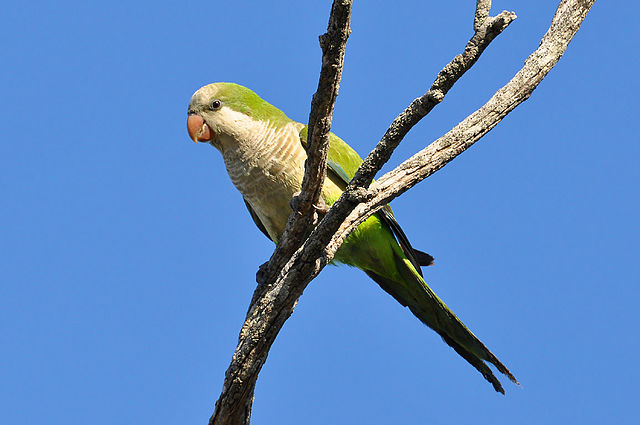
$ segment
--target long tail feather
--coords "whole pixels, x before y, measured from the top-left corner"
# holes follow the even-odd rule
[[[496,357],[456,316],[428,286],[409,260],[395,253],[397,269],[402,277],[403,282],[398,282],[372,272],[366,272],[375,281],[387,292],[403,305],[408,307],[416,317],[439,334],[447,344],[482,374],[485,379],[492,384],[496,391],[504,394],[504,389],[485,361],[492,364],[512,381],[518,385],[518,382],[511,372]]]

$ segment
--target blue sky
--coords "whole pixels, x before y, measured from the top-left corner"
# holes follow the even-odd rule
[[[34,2],[5,4],[0,22],[1,86],[0,111],[0,223],[0,409],[3,424],[183,424],[206,423],[217,398],[253,290],[256,268],[270,256],[273,246],[254,226],[215,149],[188,141],[185,109],[192,92],[210,81],[233,81],[250,87],[293,118],[305,122],[321,64],[317,36],[325,31],[331,2],[135,2]],[[637,423],[638,339],[639,142],[636,40],[631,36],[640,8],[634,2],[597,2],[563,59],[530,98],[473,148],[393,203],[397,217],[415,246],[436,256],[436,265],[425,271],[427,282],[520,379],[521,389],[505,381],[506,396],[501,396],[436,336],[356,269],[329,267],[309,287],[276,341],[257,384],[253,424],[456,423],[497,424]],[[403,2],[361,1],[356,3],[333,130],[364,155],[372,148],[396,114],[430,86],[437,72],[460,51],[472,33],[473,2]],[[482,104],[517,71],[547,29],[557,1],[549,2],[494,1],[494,11],[513,9],[520,17],[495,41],[439,107],[409,134],[385,170],[427,145]]]

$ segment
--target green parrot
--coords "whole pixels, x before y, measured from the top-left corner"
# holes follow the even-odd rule
[[[196,142],[207,142],[220,151],[230,178],[242,195],[252,218],[260,230],[276,244],[280,238],[291,213],[290,200],[301,188],[305,164],[307,126],[289,119],[283,112],[265,101],[248,88],[232,83],[215,83],[204,86],[194,93],[189,103],[187,125],[190,138]],[[504,394],[501,384],[485,362],[489,362],[516,384],[517,380],[487,347],[470,331],[429,287],[423,278],[421,267],[431,265],[434,257],[413,248],[395,219],[390,207],[386,207],[368,219],[352,232],[335,255],[334,262],[355,266],[362,270],[400,303],[408,308],[420,320],[440,335],[444,341],[481,373],[493,386],[495,390]],[[337,200],[363,160],[352,148],[331,132],[329,149],[327,176],[321,194],[323,203],[329,207]]]

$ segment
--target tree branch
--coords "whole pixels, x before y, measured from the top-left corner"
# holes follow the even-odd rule
[[[361,187],[368,187],[375,175],[388,160],[395,149],[411,128],[429,113],[436,105],[440,103],[451,88],[464,73],[472,67],[485,49],[516,17],[515,13],[504,11],[495,17],[485,19],[480,27],[467,44],[462,54],[456,56],[440,71],[430,89],[422,96],[416,99],[393,121],[378,144],[367,157],[350,183],[350,188]],[[478,5],[484,2],[478,0]]]
[[[476,33],[479,32],[483,24],[489,16],[490,8],[491,10],[491,0],[477,0],[476,5],[476,9],[474,19],[474,30]]]
[[[322,64],[317,91],[313,96],[309,118],[307,158],[301,192],[296,201],[282,236],[268,264],[262,266],[257,275],[258,286],[254,293],[232,362],[226,373],[222,392],[209,423],[214,424],[249,424],[250,418],[255,382],[270,347],[283,323],[292,313],[299,295],[287,306],[276,311],[269,306],[280,324],[270,333],[259,322],[251,319],[255,316],[256,304],[259,300],[263,301],[270,284],[276,280],[279,272],[310,233],[316,220],[315,207],[319,200],[326,173],[326,167],[329,137],[335,101],[337,97],[341,78],[347,39],[350,34],[350,20],[353,0],[334,0],[331,11],[327,32],[319,38],[323,53]],[[268,344],[259,350],[240,350],[244,342],[260,342]],[[258,327],[269,335],[267,339],[258,341],[251,338],[252,331]],[[266,313],[259,305],[257,310],[262,314]]]
[[[514,13],[504,12],[495,17],[488,17],[489,1],[477,0],[474,22],[475,33],[462,54],[455,57],[439,74],[429,91],[414,101],[394,121],[374,150],[369,154],[344,193],[304,242],[277,272],[271,268],[267,274],[278,276],[273,282],[269,276],[257,289],[245,322],[240,333],[239,342],[226,375],[221,395],[209,424],[248,424],[255,382],[272,344],[282,326],[293,311],[296,301],[308,284],[333,257],[350,232],[368,217],[388,202],[438,170],[478,140],[519,104],[526,100],[563,54],[595,0],[562,0],[550,27],[537,50],[528,58],[523,67],[510,82],[497,92],[486,104],[429,146],[371,185],[373,178],[411,127],[439,103],[458,78],[472,66],[485,48],[515,17]],[[324,175],[326,156],[320,159],[320,182]],[[334,5],[348,3],[336,1]]]
[[[317,91],[312,98],[307,137],[307,157],[304,176],[300,194],[292,200],[292,212],[282,236],[261,278],[259,283],[264,284],[275,281],[277,274],[309,235],[313,227],[317,222],[317,215],[314,206],[319,203],[321,191],[325,178],[329,139],[335,102],[338,94],[347,40],[350,34],[350,19],[353,0],[335,0],[332,6],[327,32],[318,38],[323,52],[322,64]]]

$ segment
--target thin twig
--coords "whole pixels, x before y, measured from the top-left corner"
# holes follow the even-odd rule
[[[458,79],[474,65],[484,50],[516,17],[515,13],[505,11],[494,17],[485,19],[478,30],[467,43],[462,53],[456,56],[440,71],[430,89],[423,95],[412,102],[391,124],[380,141],[367,157],[350,183],[350,187],[368,187],[375,175],[388,160],[395,149],[411,128],[423,118],[438,104],[443,100],[445,96]]]
[[[474,20],[474,31],[479,32],[481,27],[489,16],[489,14],[491,7],[491,0],[477,0],[476,4],[476,8]]]

